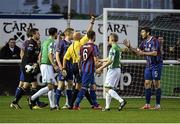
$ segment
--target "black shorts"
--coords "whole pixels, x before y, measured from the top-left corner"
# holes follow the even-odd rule
[[[81,75],[79,71],[79,68],[78,63],[73,63],[73,73],[75,80],[74,78],[75,81],[73,82],[78,83],[82,83],[82,79]]]

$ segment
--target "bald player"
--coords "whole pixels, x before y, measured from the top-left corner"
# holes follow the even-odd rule
[[[75,90],[74,90],[72,98],[70,104],[70,109],[74,108],[73,107],[73,104],[81,87],[81,76],[79,71],[79,67],[80,57],[79,55],[80,47],[85,44],[88,40],[87,36],[86,34],[83,38],[81,35],[82,34],[78,32],[74,32],[73,37],[73,42],[69,47],[64,56],[63,61],[63,73],[66,74],[66,70],[68,70],[68,67],[65,65],[67,65],[67,61],[72,61],[73,65],[72,71],[75,78]],[[91,17],[90,25],[89,26],[87,30],[87,31],[91,31],[92,30],[95,19],[94,17]],[[92,101],[90,96],[88,91],[86,94],[86,96],[92,106]]]

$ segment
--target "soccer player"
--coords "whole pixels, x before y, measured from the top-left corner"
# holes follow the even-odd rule
[[[20,57],[21,55],[21,60],[22,60],[24,53],[26,45],[33,36],[33,33],[34,29],[28,29],[26,34],[28,38],[22,45],[21,50],[21,52]],[[24,84],[24,76],[22,68],[20,68],[20,79],[19,77],[20,81],[18,87],[16,88],[15,97],[18,95],[20,88],[22,88]],[[36,80],[35,82],[31,82],[30,94],[32,95],[37,92],[37,87],[38,85]],[[40,108],[45,107],[49,104],[40,101],[39,98],[37,98],[36,103],[35,109],[36,108]],[[12,107],[16,109],[21,109],[21,108],[18,104],[16,105],[17,104],[12,104],[11,102],[10,107]],[[39,41],[37,37],[38,42],[37,40],[37,44],[40,40]],[[40,48],[39,45],[38,47]]]
[[[26,33],[28,39],[23,43],[21,48],[20,55],[21,60],[22,60],[24,53],[26,41],[27,43],[29,39],[30,40],[32,37],[32,32],[31,31],[33,30],[28,29]],[[23,71],[24,70],[20,69],[20,81],[18,87],[16,88],[15,97],[17,95],[18,91],[22,86],[23,88],[24,76]]]
[[[79,55],[80,49],[81,46],[88,42],[89,39],[88,38],[86,34],[85,36],[81,38],[81,33],[77,32],[76,31],[73,35],[73,42],[69,47],[64,56],[63,63],[63,68],[65,72],[66,68],[66,61],[72,60],[73,64],[73,74],[75,78],[75,88],[72,98],[70,106],[71,110],[73,108],[74,100],[75,102],[78,93],[81,87],[81,75],[79,71],[79,67],[80,57]],[[93,17],[91,17],[90,26],[88,28],[87,32],[92,31],[93,26],[94,24],[95,18]],[[86,97],[92,106],[93,106],[93,104],[90,96],[88,90],[85,94]]]
[[[146,67],[144,73],[145,82],[144,84],[145,88],[145,92],[146,104],[141,108],[144,109],[150,109],[151,89],[152,82],[156,90],[156,103],[154,109],[160,109],[161,90],[160,85],[161,73],[163,62],[161,52],[161,47],[159,42],[155,37],[151,36],[151,29],[148,27],[143,27],[141,30],[141,36],[143,40],[140,45],[139,48],[133,48],[128,40],[124,40],[124,44],[132,51],[139,55],[140,55],[144,56],[147,62]]]
[[[29,84],[32,83],[32,88],[31,92],[36,92],[37,83],[35,78],[33,77],[36,75],[36,71],[35,73],[31,71],[32,72],[27,72],[26,69],[26,65],[37,65],[38,57],[40,50],[37,44],[40,38],[40,36],[39,32],[37,28],[32,28],[34,29],[30,29],[32,34],[32,38],[31,39],[26,41],[24,45],[23,55],[21,54],[22,59],[21,66],[21,72],[20,81],[21,79],[19,86],[16,91],[15,98],[11,104],[10,106],[17,109],[20,108],[21,108],[18,104],[19,101],[24,93],[27,92],[31,85]],[[36,69],[38,68],[37,66]]]
[[[59,35],[59,41],[64,40],[65,39],[65,35],[66,34],[62,33],[60,34]]]
[[[101,61],[106,63],[103,64],[103,65],[96,70],[96,73],[99,74],[103,71],[104,68],[108,67],[108,69],[104,85],[105,87],[106,97],[105,95],[106,103],[105,108],[102,109],[102,111],[106,111],[111,109],[110,108],[111,98],[115,98],[120,104],[118,110],[120,111],[125,106],[127,102],[119,96],[115,90],[114,90],[117,86],[120,80],[121,71],[120,66],[120,61],[122,49],[118,46],[117,41],[118,43],[118,35],[114,33],[111,33],[109,37],[109,43],[111,46],[111,48],[109,52],[108,58],[107,58]]]
[[[56,102],[55,101],[57,110],[59,109],[59,103],[61,95],[61,93],[64,89],[65,85],[65,80],[67,83],[66,92],[68,100],[68,106],[67,106],[68,108],[71,102],[72,95],[73,79],[72,67],[72,63],[71,61],[67,61],[66,66],[67,68],[66,69],[67,75],[64,75],[63,70],[63,58],[69,46],[71,45],[72,41],[71,41],[73,38],[74,29],[70,28],[68,28],[64,31],[65,37],[65,39],[59,42],[58,43],[60,44],[56,44],[56,60],[60,71],[59,72],[59,77],[58,86],[56,90],[56,96],[55,94],[56,100],[55,98]]]
[[[96,87],[94,75],[96,65],[97,67],[98,65],[98,61],[99,51],[97,45],[94,44],[95,40],[95,33],[94,31],[90,31],[86,33],[89,40],[88,42],[81,47],[80,52],[80,62],[81,66],[82,82],[82,86],[77,98],[75,102],[75,107],[74,105],[73,109],[78,110],[80,110],[80,106],[79,108],[80,103],[88,89],[88,88],[90,84],[90,92],[93,104],[95,108],[99,109],[102,107],[97,103],[96,92],[95,94]]]
[[[54,69],[56,72],[58,69],[58,67],[54,61],[53,55],[54,51],[54,43],[56,38],[57,40],[57,29],[55,28],[50,28],[48,32],[49,32],[49,38],[44,41],[41,47],[40,59],[41,57],[40,64],[41,62],[40,68],[42,76],[42,82],[46,84],[47,84],[47,86],[40,89],[40,90],[30,97],[29,98],[28,103],[31,110],[34,105],[36,104],[34,103],[36,99],[37,98],[42,95],[46,93],[48,93],[48,95],[50,106],[50,110],[53,110],[55,107],[55,103],[54,84],[56,82],[54,73]]]

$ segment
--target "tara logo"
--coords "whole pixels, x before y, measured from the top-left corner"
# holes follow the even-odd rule
[[[21,32],[16,32],[16,35],[15,33],[14,37],[16,40],[16,42],[21,42],[25,41],[25,35]]]
[[[16,20],[12,21],[8,22],[10,21],[4,22],[3,23],[3,29],[4,33],[12,36],[14,35],[14,37],[16,40],[16,42],[23,42],[25,40],[26,36],[26,31],[29,29],[33,28],[35,25],[35,23],[31,23],[30,21],[30,23],[26,22],[20,22]]]

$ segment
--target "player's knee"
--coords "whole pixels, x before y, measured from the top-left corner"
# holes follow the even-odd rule
[[[23,81],[20,81],[18,87],[23,87],[24,83]]]
[[[155,89],[161,88],[160,87],[160,81],[158,80],[156,81],[155,81],[154,85]]]
[[[23,89],[28,89],[30,87],[30,83],[24,82],[23,87]]]
[[[80,83],[76,83],[75,89],[76,89],[80,90],[81,88],[81,84]]]
[[[105,89],[106,94],[107,93],[109,93],[107,92],[111,89],[107,87]]]
[[[48,84],[48,89],[50,90],[54,89],[54,88],[53,84]]]
[[[151,88],[151,81],[150,80],[146,80],[144,84],[145,88],[148,89],[146,88]]]
[[[65,90],[63,89],[65,89],[65,85],[64,82],[60,81],[59,80],[57,89]]]
[[[69,82],[66,89],[72,89],[73,85],[74,84],[70,82],[70,84]]]
[[[32,87],[33,88],[37,88],[38,85],[37,82],[33,82],[31,83]]]

